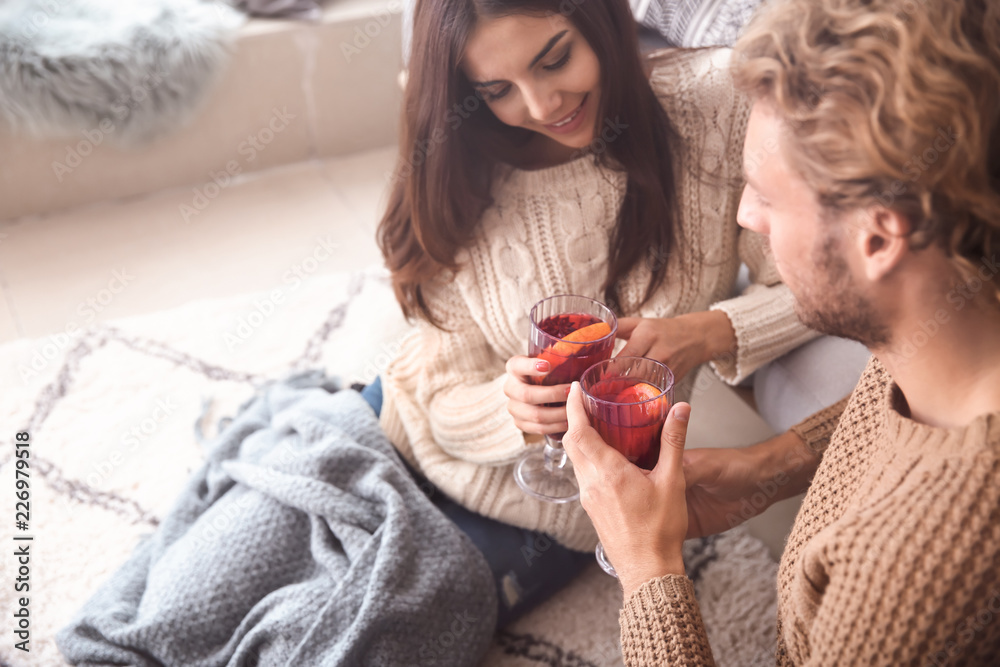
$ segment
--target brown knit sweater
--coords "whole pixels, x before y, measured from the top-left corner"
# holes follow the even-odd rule
[[[1000,412],[984,414],[962,429],[931,428],[908,419],[904,398],[883,367],[873,358],[849,401],[812,482],[784,551],[778,575],[778,665],[1000,665]],[[621,614],[622,650],[627,665],[714,665],[690,579],[674,575],[648,581],[627,600]],[[799,431],[815,442],[823,442],[823,425],[839,407],[834,405]]]

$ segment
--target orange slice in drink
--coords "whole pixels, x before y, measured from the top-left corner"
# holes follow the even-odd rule
[[[640,418],[639,415],[647,419],[652,423],[665,416],[669,407],[666,396],[661,396],[661,390],[648,383],[640,382],[635,385],[626,388],[620,392],[616,398],[616,402],[620,403],[643,404],[635,407],[634,418]],[[649,400],[658,398],[660,395],[660,400]]]
[[[644,382],[640,382],[636,384],[626,388],[620,392],[616,398],[616,402],[621,403],[637,403],[655,398],[662,393],[659,389],[652,385]]]
[[[550,371],[576,353],[581,348],[581,344],[595,341],[605,337],[611,333],[611,328],[609,324],[602,321],[582,327],[568,334],[553,345],[539,353],[538,358],[550,362]]]

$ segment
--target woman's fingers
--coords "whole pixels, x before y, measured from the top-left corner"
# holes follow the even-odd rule
[[[554,408],[536,406],[511,402],[508,405],[508,411],[514,418],[515,425],[521,430],[527,433],[542,434],[564,433],[568,427],[565,408],[560,407]]]
[[[527,378],[532,377],[544,377],[551,370],[549,362],[544,360],[525,356],[514,356],[509,359],[506,365],[506,370],[508,374],[515,375]]]
[[[617,320],[618,324],[616,336],[617,338],[626,339],[626,340],[630,338],[634,330],[643,320],[643,318],[637,317],[622,317]]]
[[[515,425],[518,429],[527,434],[538,435],[547,435],[551,436],[565,433],[568,427],[566,422],[549,424],[541,424],[526,422],[520,422],[515,420]]]
[[[504,394],[513,402],[539,406],[546,404],[565,402],[569,388],[568,384],[548,386],[533,385],[525,382],[517,376],[508,374],[503,387]]]
[[[550,435],[564,432],[567,427],[565,408],[560,405],[564,403],[569,390],[569,384],[549,386],[536,385],[531,383],[532,378],[544,378],[551,369],[549,361],[522,356],[516,356],[509,359],[506,365],[507,377],[504,383],[503,390],[508,399],[508,411],[512,416],[517,427],[526,433]],[[549,407],[554,404],[558,407]]]
[[[567,420],[565,407],[548,407],[541,405],[536,405],[514,401],[509,401],[508,406],[508,410],[515,419],[526,423],[543,424],[565,424]]]
[[[618,323],[618,330],[617,337],[626,340],[627,344],[623,347],[618,356],[646,356],[654,340],[649,336],[647,320],[640,318],[619,318]]]
[[[623,347],[618,356],[632,356],[656,358],[652,355],[651,351],[657,340],[654,334],[647,329],[640,329],[633,332],[626,345]]]

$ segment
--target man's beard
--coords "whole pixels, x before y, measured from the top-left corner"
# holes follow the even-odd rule
[[[839,244],[832,233],[827,233],[813,252],[814,275],[818,277],[816,286],[804,289],[802,295],[796,295],[796,313],[805,325],[822,333],[858,341],[870,348],[888,345],[890,338],[889,329],[871,302],[855,285],[846,262],[843,258]]]

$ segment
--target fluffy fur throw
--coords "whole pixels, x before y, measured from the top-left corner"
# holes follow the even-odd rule
[[[227,61],[231,40],[246,17],[225,3],[201,0],[144,0],[138,3],[115,0],[8,0],[0,4],[0,115],[16,128],[42,136],[74,135],[83,132],[101,132],[110,141],[123,145],[139,145],[180,125],[186,120]]]

